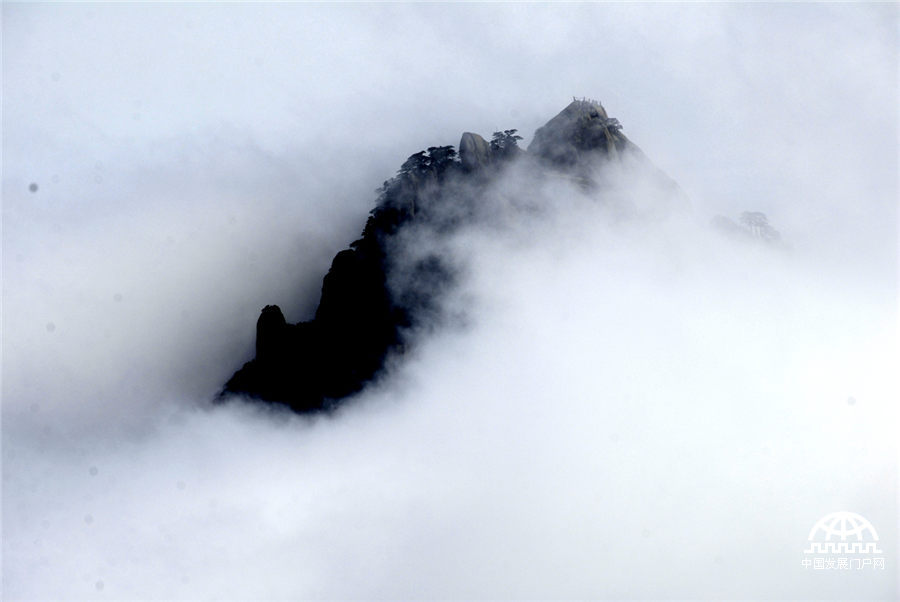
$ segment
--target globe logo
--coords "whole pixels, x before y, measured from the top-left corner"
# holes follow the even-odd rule
[[[808,538],[809,546],[803,553],[810,554],[865,554],[882,553],[878,546],[878,535],[871,523],[866,519],[858,514],[845,511],[831,513],[823,517],[812,527]]]

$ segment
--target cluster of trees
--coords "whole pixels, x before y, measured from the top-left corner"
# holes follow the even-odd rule
[[[781,237],[780,233],[769,224],[767,217],[763,212],[742,212],[739,221],[746,229],[751,236],[762,240],[774,242],[779,241]]]
[[[459,165],[458,154],[452,145],[431,147],[426,150],[418,152],[408,157],[399,170],[398,178],[407,174],[422,175],[430,173],[440,177],[449,169]],[[497,159],[510,158],[518,152],[518,141],[524,139],[517,134],[518,129],[510,129],[493,133],[490,147],[492,156]]]
[[[396,197],[400,196],[405,183],[409,180],[410,176],[417,179],[430,175],[434,176],[441,181],[448,172],[459,168],[460,164],[458,153],[452,144],[444,146],[434,146],[410,155],[401,166],[396,176],[386,181],[375,191],[379,196],[378,205],[384,205]],[[518,141],[524,139],[517,134],[518,129],[510,129],[493,133],[490,147],[492,156],[496,159],[506,159],[511,158],[519,152]]]
[[[400,176],[411,173],[419,175],[431,172],[439,176],[443,174],[447,169],[457,164],[457,152],[451,144],[447,146],[430,147],[425,151],[420,151],[412,155],[402,164],[398,174]]]
[[[500,132],[494,132],[490,144],[492,155],[499,158],[507,158],[515,155],[518,150],[518,141],[524,139],[517,134],[517,129],[511,129]]]
[[[619,121],[615,118],[607,118],[604,124],[607,128],[611,130],[618,131],[622,129],[622,126]]]

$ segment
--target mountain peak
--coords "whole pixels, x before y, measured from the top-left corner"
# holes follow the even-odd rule
[[[536,131],[532,142],[528,148],[529,153],[560,167],[572,167],[581,163],[591,155],[598,152],[610,158],[616,158],[621,151],[632,145],[621,131],[622,127],[616,118],[610,118],[600,102],[592,99],[572,99],[574,100],[557,115]]]
[[[558,176],[560,171],[572,174],[580,182],[590,184],[592,167],[619,157],[623,150],[637,151],[636,156],[649,165],[598,101],[577,98],[537,131],[527,153],[518,147],[517,129],[494,132],[490,143],[477,133],[465,132],[460,140],[458,156],[452,146],[432,147],[409,156],[395,176],[385,182],[360,238],[338,254],[324,278],[319,305],[312,320],[291,325],[277,306],[265,306],[257,323],[257,355],[234,374],[222,391],[285,404],[300,413],[333,408],[340,400],[358,391],[381,371],[388,353],[402,353],[408,344],[407,333],[422,325],[433,325],[441,320],[437,299],[454,284],[455,272],[448,259],[431,253],[420,257],[396,252],[398,232],[444,236],[466,224],[485,218],[485,199],[491,198],[491,186],[512,162],[529,160],[532,177]],[[655,170],[652,179],[676,190],[677,186]],[[409,227],[414,223],[425,227]]]

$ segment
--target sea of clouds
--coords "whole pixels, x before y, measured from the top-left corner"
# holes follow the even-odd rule
[[[4,599],[290,598],[895,599],[898,593],[897,408],[897,6],[603,5],[3,5],[2,593]],[[443,302],[461,323],[426,334],[380,380],[333,415],[302,417],[236,400],[219,407],[208,402],[253,351],[255,320],[264,304],[279,303],[290,322],[311,317],[330,258],[358,235],[378,188],[411,153],[431,145],[456,143],[461,132],[518,128],[526,138],[576,96],[598,97],[631,138],[688,193],[692,209],[663,219],[624,217],[611,199],[627,197],[648,208],[667,201],[637,178],[612,172],[604,194],[558,182],[526,190],[541,210],[521,210],[521,177],[497,183],[490,220],[435,243],[460,269],[460,283]],[[817,572],[800,564],[811,526],[837,509],[860,513],[877,528],[886,563],[884,571]],[[778,249],[724,236],[709,226],[710,217],[763,210],[788,244]]]

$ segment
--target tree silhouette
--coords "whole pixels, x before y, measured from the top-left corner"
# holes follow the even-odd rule
[[[490,145],[492,153],[500,157],[509,157],[515,154],[518,149],[518,140],[524,139],[517,135],[517,129],[511,129],[493,133]]]
[[[756,238],[762,239],[768,241],[776,241],[780,240],[780,233],[769,224],[766,215],[761,212],[743,212],[740,217],[740,223],[746,227],[750,234]]]
[[[442,174],[446,169],[454,164],[457,156],[457,153],[453,146],[442,146],[438,147],[430,147],[427,149],[430,166],[435,170],[438,175]]]
[[[622,129],[622,126],[619,121],[615,118],[607,118],[604,124],[607,129],[615,131],[618,131]]]
[[[430,166],[430,159],[425,155],[425,151],[420,151],[412,155],[402,164],[398,174],[404,174],[413,173],[418,174],[427,170]]]

